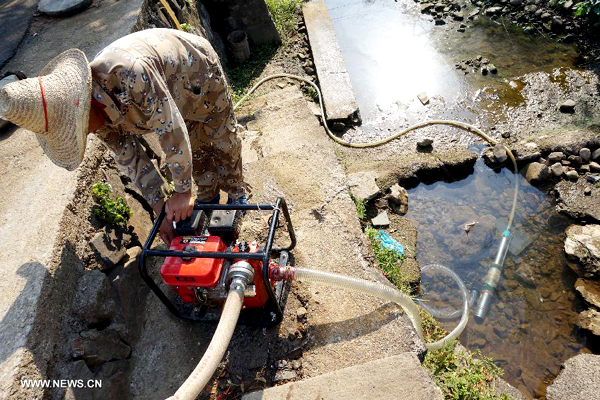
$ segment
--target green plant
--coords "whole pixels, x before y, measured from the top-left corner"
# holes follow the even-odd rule
[[[378,237],[378,231],[372,228],[366,228],[365,233],[369,239],[380,268],[389,281],[395,285],[399,290],[407,294],[411,294],[412,290],[408,281],[404,275],[401,267],[404,260],[404,257],[391,250],[386,249],[382,246]]]
[[[352,200],[355,204],[357,212],[359,219],[365,219],[366,217],[366,208],[364,200],[358,200],[354,195],[350,194],[350,196]]]
[[[436,384],[440,387],[445,399],[468,400],[511,400],[509,395],[496,395],[491,385],[492,381],[504,374],[503,370],[494,364],[491,358],[483,357],[479,351],[473,352],[466,349],[457,351],[457,341],[451,341],[442,349],[428,352],[422,366],[430,371]],[[440,340],[448,334],[427,311],[420,309],[420,314],[425,340],[429,342]]]
[[[281,37],[284,42],[290,39],[295,32],[299,15],[300,7],[304,0],[266,0],[267,6],[275,23],[277,29]]]
[[[576,12],[576,16],[580,17],[584,17],[590,19],[600,19],[600,0],[585,0],[580,2],[575,5]]]
[[[96,203],[96,205],[93,210],[94,215],[101,221],[111,224],[118,225],[126,225],[133,212],[124,199],[120,196],[113,198],[113,192],[112,188],[108,183],[98,182],[92,186],[93,197]]]
[[[191,24],[187,23],[184,23],[180,25],[182,30],[189,33],[193,33],[195,29],[195,26]]]

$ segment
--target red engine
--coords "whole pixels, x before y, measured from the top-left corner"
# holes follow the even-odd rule
[[[220,306],[226,298],[229,290],[227,279],[229,266],[239,260],[231,261],[217,258],[167,257],[161,267],[161,274],[165,283],[173,287],[184,302],[190,304],[200,304],[215,307]],[[200,252],[226,252],[227,247],[219,236],[181,236],[174,239],[170,247],[169,251]],[[246,260],[254,267],[254,280],[246,289],[243,308],[259,308],[264,306],[269,298],[262,277],[262,262],[258,260]],[[241,242],[231,247],[231,252],[246,252],[255,253],[259,249],[255,242],[249,245],[245,242]]]

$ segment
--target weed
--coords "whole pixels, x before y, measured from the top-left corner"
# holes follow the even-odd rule
[[[412,289],[401,268],[404,258],[402,255],[400,255],[392,250],[385,249],[381,244],[378,238],[378,231],[369,227],[365,232],[365,233],[369,239],[380,268],[389,281],[395,285],[402,292],[410,295],[412,293]]]
[[[354,195],[350,194],[350,196],[352,200],[355,204],[358,216],[361,220],[366,218],[366,208],[364,200],[358,200]]]
[[[193,33],[195,29],[195,26],[191,24],[187,23],[184,23],[180,25],[182,30],[189,33]]]
[[[132,211],[123,198],[119,196],[113,199],[113,191],[111,185],[101,182],[97,182],[92,186],[93,195],[96,205],[93,210],[94,215],[101,221],[111,224],[118,225],[126,225],[132,215]]]
[[[585,18],[591,21],[600,19],[600,0],[585,0],[580,2],[575,5],[576,12],[576,16]]]
[[[445,399],[460,400],[511,400],[509,395],[495,395],[491,383],[498,377],[502,376],[504,372],[500,367],[496,366],[491,358],[483,357],[479,350],[472,352],[468,350],[456,351],[457,341],[451,341],[444,347],[438,350],[428,352],[422,365],[430,371],[436,384],[441,388]],[[426,311],[421,308],[420,313],[425,340],[431,342],[439,340],[446,336],[448,332],[441,328],[432,316]]]
[[[300,6],[303,2],[303,0],[266,0],[267,6],[275,23],[277,29],[283,42],[287,41],[294,35],[299,15]]]

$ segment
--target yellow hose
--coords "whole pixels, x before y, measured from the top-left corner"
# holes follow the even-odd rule
[[[167,2],[166,0],[160,0],[161,3],[165,8],[167,12],[173,21],[175,25],[178,30],[182,30],[179,22],[170,6]]]
[[[234,110],[238,108],[251,94],[267,81],[280,78],[288,78],[304,82],[312,86],[318,94],[319,103],[324,126],[327,134],[336,143],[349,148],[371,148],[381,146],[406,135],[411,131],[434,125],[443,125],[456,127],[478,136],[494,146],[500,143],[486,134],[481,130],[473,125],[458,121],[431,120],[418,123],[388,137],[377,141],[362,143],[350,143],[337,137],[330,129],[327,124],[322,96],[320,89],[315,83],[305,78],[295,75],[282,73],[269,76],[262,79],[251,88],[234,106]],[[518,195],[518,167],[513,153],[507,146],[503,145],[513,164],[515,175],[513,204],[506,229],[510,230],[514,221],[516,210]]]

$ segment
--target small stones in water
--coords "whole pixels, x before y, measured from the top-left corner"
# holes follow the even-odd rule
[[[525,177],[527,181],[533,184],[540,183],[546,181],[549,177],[550,172],[547,166],[543,164],[536,162],[531,162],[525,169]]]
[[[420,101],[423,105],[425,105],[429,104],[429,99],[426,93],[427,92],[423,92],[417,95],[417,96]]]
[[[461,70],[465,72],[465,74],[470,72],[474,72],[479,69],[482,75],[488,75],[489,73],[493,74],[497,74],[498,71],[495,65],[490,63],[490,60],[486,58],[481,55],[479,55],[472,59],[467,59],[455,64],[456,68]]]
[[[417,146],[422,149],[432,148],[433,140],[429,138],[426,138],[422,140],[418,142],[417,141]]]
[[[569,99],[569,100],[564,101],[560,106],[559,108],[561,112],[566,113],[574,113],[575,109],[575,105],[576,105],[575,101]]]

